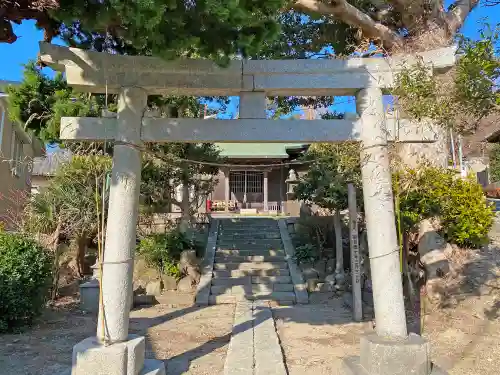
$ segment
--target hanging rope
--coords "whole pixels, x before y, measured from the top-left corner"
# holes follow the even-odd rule
[[[269,168],[283,166],[297,165],[301,165],[310,164],[315,162],[315,160],[299,160],[287,162],[274,163],[262,164],[241,164],[221,163],[187,159],[154,151],[149,149],[146,147],[137,145],[129,142],[121,141],[115,141],[113,145],[124,145],[135,148],[135,149],[153,156],[156,158],[169,163],[173,162],[194,164],[210,166],[224,168],[224,167],[245,168]]]

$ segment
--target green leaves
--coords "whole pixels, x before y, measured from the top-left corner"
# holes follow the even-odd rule
[[[170,232],[162,234],[155,234],[142,238],[137,249],[139,254],[142,255],[149,266],[156,268],[160,275],[163,274],[180,278],[181,274],[178,266],[178,262],[182,251],[189,249],[196,249],[197,244],[192,241],[183,233],[178,230],[174,230]]]
[[[32,323],[33,319],[39,315],[48,296],[51,275],[52,259],[50,254],[33,240],[23,235],[5,232],[0,232],[0,332],[10,332],[19,330],[24,326]]]
[[[442,233],[448,241],[467,247],[480,247],[488,241],[488,232],[492,224],[494,213],[486,200],[481,186],[472,178],[462,179],[452,170],[422,165],[416,169],[408,168],[395,172],[393,176],[393,185],[399,184],[397,189],[395,185],[393,190],[399,192],[399,204],[404,231],[414,231],[421,220],[432,218],[438,218],[442,227]]]
[[[500,182],[500,144],[494,144],[492,148],[489,153],[489,170],[491,177],[491,181],[496,182]]]
[[[79,156],[73,155],[71,161],[60,167],[49,186],[43,189],[40,193],[33,196],[29,201],[25,209],[25,229],[30,232],[52,233],[60,220],[62,225],[61,232],[71,238],[75,238],[85,232],[91,239],[97,232],[97,228],[100,222],[98,211],[102,211],[102,197],[105,193],[103,186],[105,176],[111,169],[111,161],[110,157],[94,156]]]
[[[314,144],[308,151],[304,158],[307,161],[314,161],[309,166],[308,172],[301,178],[299,183],[295,188],[295,192],[297,199],[316,204],[321,207],[332,211],[337,210],[342,210],[347,208],[347,187],[348,183],[353,183],[356,187],[361,188],[361,181],[359,145],[355,143],[346,143],[339,144]]]
[[[46,77],[33,61],[25,65],[23,80],[19,86],[10,86],[7,90],[8,94],[9,115],[12,120],[19,123],[45,142],[59,141],[60,119],[64,116],[79,116],[94,117],[99,114],[100,109],[96,102],[96,98],[76,93],[68,86],[62,74],[57,74],[54,79]]]
[[[144,0],[129,2],[118,0],[90,1],[84,3],[68,0],[61,2],[60,7],[51,14],[65,25],[64,39],[75,45],[86,44],[87,46],[100,47],[105,50],[121,53],[131,48],[137,54],[155,55],[168,59],[197,56],[212,59],[222,64],[229,62],[229,57],[239,54],[249,56],[259,50],[264,40],[273,39],[277,34],[279,29],[276,16],[286,1],[281,0],[256,1],[216,0],[186,1],[182,0]]]
[[[439,76],[430,76],[428,67],[422,62],[407,67],[397,75],[397,82],[392,94],[398,97],[398,101],[404,114],[419,120],[426,118],[433,120],[439,125],[448,128],[453,128],[463,134],[475,131],[481,119],[493,113],[500,113],[500,92],[498,84],[500,76],[500,60],[499,56],[500,26],[495,29],[485,27],[481,34],[482,39],[477,41],[460,36],[458,40],[457,62],[455,68],[450,71]]]

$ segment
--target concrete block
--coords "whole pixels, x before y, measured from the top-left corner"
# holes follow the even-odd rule
[[[388,374],[399,375],[429,375],[431,363],[430,360],[430,348],[428,342],[419,336],[411,333],[406,340],[398,341],[389,340],[381,337],[375,334],[369,334],[361,338],[361,365],[372,375],[384,375]]]
[[[84,283],[80,285],[80,308],[85,311],[95,313],[97,313],[99,309],[99,281],[96,279],[92,279],[91,281]]]
[[[106,347],[97,342],[96,337],[90,337],[73,346],[72,365],[72,375],[85,375],[92,374],[96,375],[117,374],[123,374],[127,373],[127,368],[128,364],[127,359],[128,355],[127,350],[127,346],[120,344],[111,345]]]
[[[406,340],[390,340],[379,336],[373,333],[364,336],[361,340],[361,353],[360,357],[351,357],[343,359],[343,366],[341,374],[348,375],[446,375],[444,371],[431,363],[429,343],[421,337],[415,334],[410,334]]]
[[[166,375],[166,372],[164,362],[160,360],[152,359],[147,359],[144,361],[144,365],[141,372],[140,371],[140,375]]]
[[[72,375],[103,374],[117,374],[138,375],[144,365],[145,349],[145,340],[143,336],[135,335],[130,334],[128,341],[107,346],[105,346],[98,342],[96,337],[90,337],[85,339],[73,347],[72,365],[73,363]]]
[[[143,367],[145,360],[145,337],[134,334],[129,334],[129,340],[123,343],[127,348],[128,355],[127,364],[127,375],[138,375]]]
[[[342,367],[340,373],[342,375],[371,375],[361,366],[359,357],[348,357],[343,359]],[[437,366],[432,365],[430,373],[427,375],[447,375],[448,373],[442,369]],[[413,372],[407,372],[408,375],[413,375]],[[392,375],[393,372],[389,373]],[[388,375],[390,374],[385,374]]]

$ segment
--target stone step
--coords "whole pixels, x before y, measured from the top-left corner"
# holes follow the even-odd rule
[[[250,235],[241,236],[225,235],[218,235],[219,242],[224,242],[229,243],[227,242],[248,243],[273,243],[281,241],[281,237],[269,237]]]
[[[281,249],[282,250],[255,250],[243,249],[239,250],[229,249],[220,249],[216,251],[216,256],[222,255],[223,256],[281,256],[285,257],[286,255],[285,251]]]
[[[278,283],[274,284],[252,284],[252,291],[253,293],[258,292],[294,292],[294,285],[291,283]]]
[[[209,304],[216,304],[235,303],[239,301],[253,301],[257,300],[274,301],[282,303],[287,303],[294,304],[296,299],[294,292],[273,292],[269,293],[265,292],[261,292],[259,293],[255,293],[242,295],[235,295],[226,293],[217,295],[210,295],[209,300]]]
[[[251,270],[216,270],[212,273],[214,278],[227,277],[236,277],[257,276],[290,276],[289,269],[270,269],[264,270],[260,269],[255,269]]]
[[[246,256],[230,255],[220,254],[216,253],[215,260],[216,263],[225,263],[229,262],[233,263],[238,262],[286,262],[286,256],[284,255],[275,256],[253,255]]]
[[[230,225],[224,224],[219,227],[219,230],[243,231],[250,231],[256,229],[258,229],[264,231],[279,231],[279,227],[277,223],[273,222],[274,223],[262,224],[256,224],[234,225]]]
[[[239,245],[231,244],[217,244],[217,250],[272,250],[279,250],[283,251],[284,249],[282,244],[277,245],[257,244],[259,245],[243,244]]]
[[[243,277],[216,277],[212,279],[212,286],[222,285],[229,286],[239,285],[262,284],[268,285],[279,284],[291,284],[292,282],[290,276],[253,276],[247,276]]]
[[[225,285],[211,285],[211,294],[214,295],[228,294],[239,295],[257,294],[261,293],[284,292],[293,292],[294,290],[293,284],[272,284],[268,285],[262,284],[251,284],[247,285],[235,285],[231,286]]]
[[[260,230],[259,234],[260,233],[269,233],[278,234],[280,233],[279,226],[277,225],[269,225],[267,226],[256,226],[234,227],[227,227],[225,226],[219,227],[219,232],[228,233],[230,232],[235,233],[245,233],[254,232],[256,228]]]
[[[253,237],[249,237],[248,239],[234,239],[223,237],[219,237],[217,243],[221,245],[227,244],[228,245],[236,244],[239,245],[246,245],[244,244],[253,245],[261,245],[265,244],[272,245],[281,245],[282,243],[281,239],[257,239]]]
[[[243,236],[256,235],[263,238],[277,238],[281,235],[280,231],[256,228],[249,228],[245,230],[219,229],[219,235],[226,236],[232,236],[239,237]]]
[[[220,221],[222,225],[246,225],[251,224],[255,225],[272,224],[278,224],[278,220],[270,218],[245,217],[244,218],[228,219],[220,219]]]
[[[280,275],[278,276],[253,276],[252,279],[252,284],[261,284],[259,283],[266,284],[270,283],[277,284],[285,284],[292,283],[291,277],[288,275]]]
[[[282,269],[286,269],[288,266],[287,262],[240,262],[232,263],[229,262],[225,263],[213,263],[214,270],[261,270]]]

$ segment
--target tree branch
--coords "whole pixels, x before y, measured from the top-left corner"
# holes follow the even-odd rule
[[[452,35],[456,33],[463,25],[467,17],[474,8],[479,4],[479,0],[456,0],[449,8],[445,18],[448,25],[448,29]]]
[[[375,21],[365,13],[350,4],[345,0],[330,0],[329,4],[318,0],[296,0],[293,6],[293,8],[309,13],[314,13],[333,17],[354,27],[361,29],[364,36],[373,39],[379,39],[383,44],[388,49],[402,45],[403,38],[395,32],[386,26]]]

